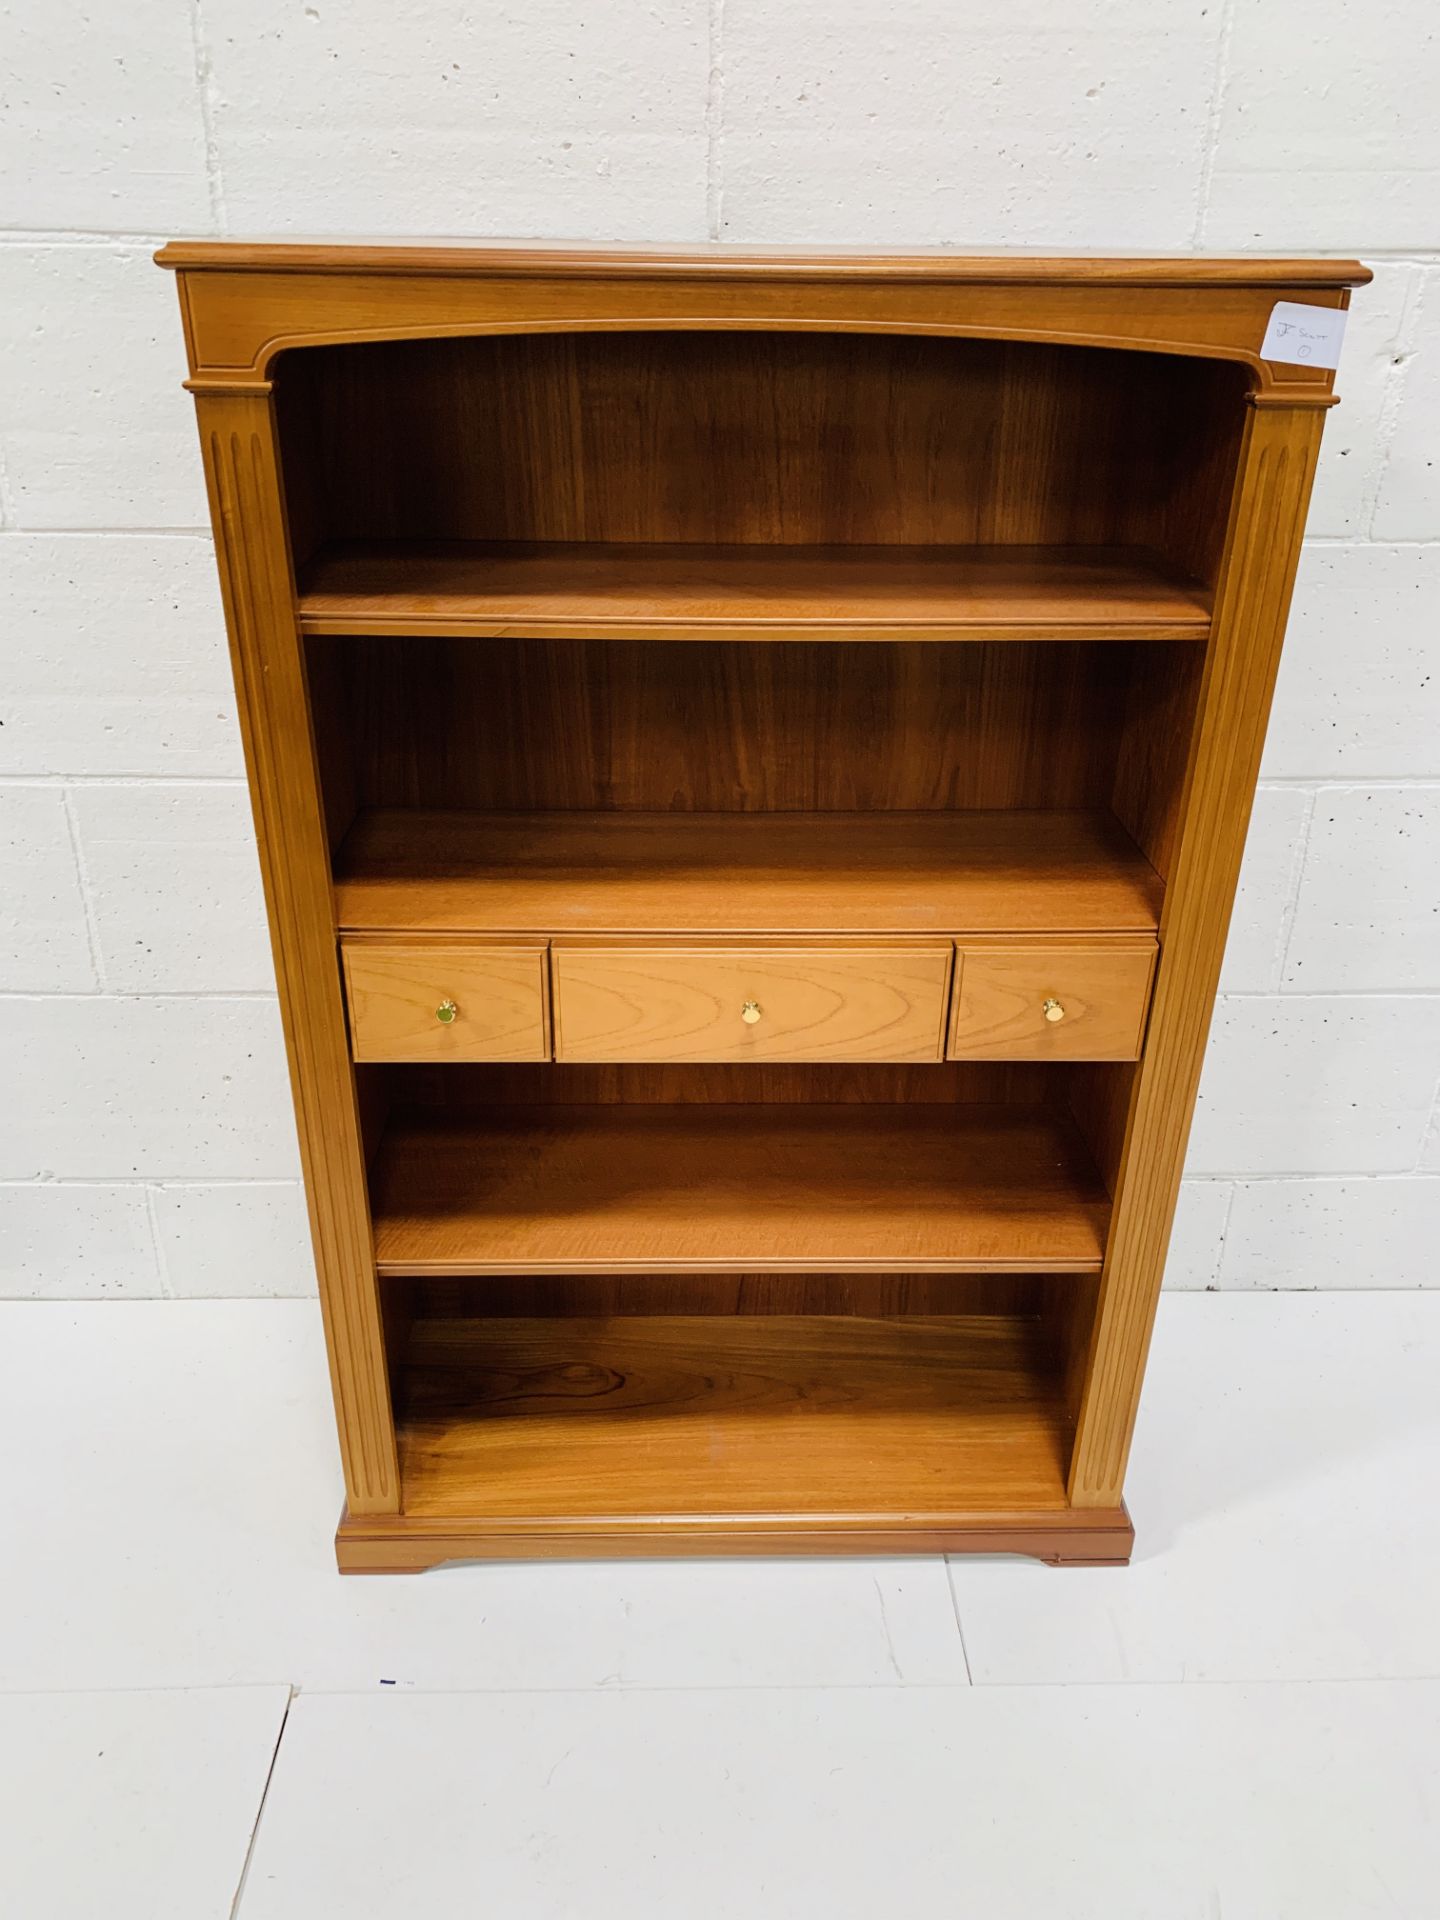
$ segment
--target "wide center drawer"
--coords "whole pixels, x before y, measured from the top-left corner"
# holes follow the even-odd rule
[[[900,942],[861,947],[606,947],[556,942],[552,952],[557,1060],[605,1062],[856,1061],[891,1062],[941,1060],[952,949],[948,941]]]
[[[342,949],[353,1058],[361,1062],[449,1061],[541,1061],[550,1058],[545,943],[419,942],[413,945],[346,941]]]

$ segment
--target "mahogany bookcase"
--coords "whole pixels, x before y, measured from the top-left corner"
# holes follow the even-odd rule
[[[1122,1481],[1332,374],[1261,355],[1277,301],[1334,314],[1368,273],[1338,261],[1081,259],[190,242],[159,254],[177,272],[274,945],[348,1496],[336,1547],[345,1570],[408,1570],[463,1556],[1016,1550],[1057,1562],[1123,1562],[1132,1545]]]

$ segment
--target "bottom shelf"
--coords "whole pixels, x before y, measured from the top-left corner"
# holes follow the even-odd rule
[[[790,1314],[504,1318],[422,1313],[409,1328],[394,1380],[404,1510],[396,1516],[345,1516],[336,1542],[342,1571],[414,1571],[456,1558],[570,1558],[793,1553],[1003,1552],[1033,1555],[1054,1563],[1117,1564],[1128,1560],[1133,1534],[1125,1510],[1083,1511],[1066,1506],[1065,1478],[1071,1441],[1060,1348],[1038,1315],[993,1312],[900,1318]]]
[[[735,1315],[530,1319],[420,1316],[411,1327],[396,1378],[396,1412],[405,1520],[571,1533],[711,1531],[943,1530],[975,1515],[1063,1515],[1070,1435],[1058,1354],[1035,1316],[989,1313],[898,1318],[839,1315]]]

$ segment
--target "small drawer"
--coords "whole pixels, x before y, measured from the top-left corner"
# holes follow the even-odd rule
[[[978,941],[957,946],[947,1055],[950,1059],[1033,1060],[1133,1060],[1139,1056],[1157,950],[1154,939],[1072,942]]]
[[[553,950],[557,1060],[598,1062],[934,1061],[942,1058],[951,946],[933,942],[848,948],[596,947],[557,943]]]
[[[358,1062],[539,1061],[550,1057],[545,945],[427,942],[410,945],[346,942],[342,950],[353,1058]]]

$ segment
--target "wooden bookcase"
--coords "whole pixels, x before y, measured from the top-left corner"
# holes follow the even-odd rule
[[[1275,302],[1341,309],[1367,272],[1351,262],[910,257],[213,243],[167,246],[180,291],[275,948],[348,1495],[337,1551],[345,1570],[411,1570],[457,1556],[1019,1550],[1060,1563],[1127,1559],[1126,1460],[1331,375],[1259,356]]]

